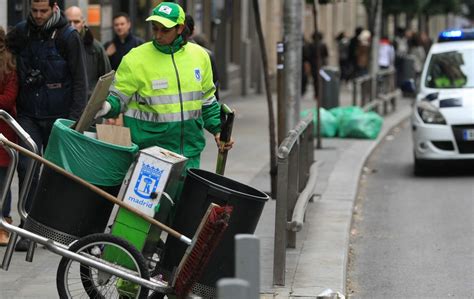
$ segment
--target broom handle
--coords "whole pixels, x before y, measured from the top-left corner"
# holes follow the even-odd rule
[[[111,202],[141,217],[148,222],[158,227],[187,244],[190,245],[192,241],[187,237],[149,216],[139,210],[128,205],[114,196],[97,187],[77,176],[69,172],[38,155],[12,142],[7,139],[2,135],[0,135],[0,142],[1,142],[10,147],[15,149],[23,154],[40,162],[44,164],[48,167],[61,174],[86,187],[92,191],[100,195]]]

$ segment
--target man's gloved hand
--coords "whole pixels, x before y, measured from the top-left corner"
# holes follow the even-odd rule
[[[233,138],[230,139],[230,141],[225,143],[220,141],[220,133],[218,133],[214,135],[215,139],[215,141],[220,152],[228,151],[229,150],[233,148],[234,142]]]
[[[100,117],[105,115],[110,112],[111,108],[111,106],[109,102],[105,101],[102,105],[101,109],[97,112],[94,118],[96,119]]]

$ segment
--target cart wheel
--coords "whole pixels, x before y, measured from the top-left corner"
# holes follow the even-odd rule
[[[57,288],[60,298],[80,298],[84,297],[97,298],[147,298],[149,290],[146,288],[130,282],[113,275],[65,257],[63,257],[59,263],[56,280]],[[150,278],[145,259],[137,249],[127,241],[113,235],[100,233],[87,236],[78,240],[70,246],[69,250],[78,253],[83,253],[88,255],[93,259],[98,259],[113,266],[124,268],[129,272],[131,271],[141,278],[148,279]]]

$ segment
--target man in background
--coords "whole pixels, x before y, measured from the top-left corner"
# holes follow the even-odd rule
[[[143,44],[144,40],[132,34],[130,30],[131,28],[131,23],[128,14],[122,12],[113,17],[113,21],[114,37],[112,41],[105,43],[104,47],[108,56],[110,60],[111,66],[113,70],[117,70],[120,63],[123,57],[132,49],[142,44]]]
[[[88,93],[88,99],[90,97],[99,77],[111,71],[111,65],[103,47],[94,37],[91,31],[85,22],[83,14],[80,8],[76,6],[70,6],[65,12],[67,18],[72,27],[74,27],[79,33],[82,39],[85,51],[86,64],[86,68],[89,86]]]
[[[79,33],[70,26],[66,18],[55,1],[49,0],[30,0],[31,9],[26,21],[20,22],[9,36],[12,46],[11,50],[17,55],[17,70],[19,81],[19,91],[17,101],[17,121],[32,138],[38,147],[40,153],[46,148],[54,122],[59,118],[78,119],[82,113],[86,103],[86,97],[88,86],[84,58],[84,49]],[[20,154],[18,166],[19,184],[21,190],[25,177],[30,158]],[[37,170],[34,175],[26,202],[26,211],[31,208],[38,182],[39,170]],[[29,239],[21,239],[16,245],[16,251],[27,251],[29,244]],[[27,146],[20,141],[21,146]]]

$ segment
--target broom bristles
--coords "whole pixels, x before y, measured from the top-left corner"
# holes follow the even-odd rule
[[[221,207],[213,203],[211,203],[198,228],[194,236],[192,244],[187,249],[179,265],[173,281],[173,288],[178,298],[184,298],[190,291],[195,283],[200,277],[212,254],[228,225],[228,222],[233,208],[230,206]]]

